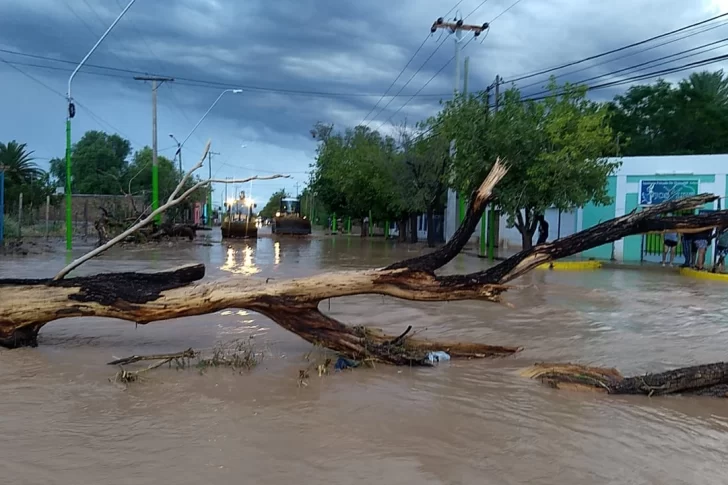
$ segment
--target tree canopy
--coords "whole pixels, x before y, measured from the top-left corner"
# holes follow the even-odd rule
[[[99,131],[88,131],[83,136],[72,148],[72,162],[71,167],[73,192],[87,194],[119,194],[124,192],[124,185],[123,180],[128,164],[128,160],[132,152],[131,143],[117,134],[109,134]],[[61,186],[65,185],[66,175],[66,166],[64,158],[56,158],[51,161],[51,173],[59,182]]]
[[[728,153],[728,140],[725,136],[728,126],[728,79],[720,69],[715,72],[700,72],[692,74],[675,85],[660,79],[653,84],[632,86],[626,93],[618,96],[608,105],[612,114],[611,125],[620,138],[620,154],[628,156],[702,154]]]
[[[266,218],[271,218],[275,217],[275,213],[279,211],[280,205],[282,199],[288,197],[288,195],[284,189],[281,189],[272,194],[270,198],[262,210],[259,211],[259,216]]]
[[[54,193],[54,187],[48,174],[39,168],[33,158],[33,151],[29,151],[26,144],[14,140],[6,143],[0,142],[0,165],[4,166],[5,176],[5,183],[4,198],[8,207],[15,207],[18,202],[20,193],[23,193],[25,203],[39,205],[45,203],[46,197]]]
[[[362,219],[371,215],[375,221],[399,221],[402,229],[410,216],[433,211],[442,207],[446,190],[445,171],[447,164],[447,144],[438,136],[424,138],[403,127],[396,138],[362,126],[346,129],[341,132],[334,131],[333,126],[318,123],[311,132],[320,140],[311,177],[310,189],[316,200],[324,204],[328,212]]]

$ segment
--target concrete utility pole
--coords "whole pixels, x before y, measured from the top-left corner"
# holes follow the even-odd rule
[[[166,81],[173,82],[173,78],[153,76],[135,76],[134,79],[140,81],[152,81],[152,164],[152,210],[156,210],[159,206],[159,195],[158,166],[157,119],[157,88]],[[161,221],[161,215],[157,215],[154,220],[158,225]]]
[[[461,68],[461,52],[462,48],[463,32],[472,32],[476,38],[490,26],[487,22],[481,25],[464,24],[462,19],[446,22],[441,16],[431,25],[431,32],[434,33],[439,29],[446,29],[449,33],[454,34],[455,44],[455,68],[454,91],[456,96],[461,88],[460,72]],[[450,217],[446,216],[445,238],[449,240],[454,233],[457,225],[461,222],[464,217],[464,201],[460,199],[453,190],[448,190],[447,203],[448,211]],[[452,140],[450,146],[450,154],[453,159],[456,153],[455,140]],[[455,224],[447,224],[447,221],[451,221],[456,218]],[[451,211],[455,211],[454,215]]]
[[[502,81],[499,75],[496,75],[495,84],[495,112],[497,112],[499,107],[499,97],[500,91],[499,87],[502,82]]]
[[[212,193],[213,191],[211,182],[208,187],[207,208],[207,219],[210,223],[211,228],[212,226]],[[209,151],[208,154],[208,159],[209,179],[212,179],[212,171],[211,167],[212,159],[212,155],[221,155],[217,152]]]

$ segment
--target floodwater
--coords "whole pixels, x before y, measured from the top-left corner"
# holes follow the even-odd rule
[[[659,371],[674,367],[725,360],[728,343],[728,289],[714,282],[690,280],[669,271],[602,271],[573,273],[536,270],[517,282],[533,286],[509,292],[505,298],[516,307],[476,302],[416,304],[372,295],[332,300],[321,308],[350,324],[371,324],[397,334],[410,324],[427,336],[526,347],[518,356],[500,360],[457,361],[426,369],[387,367],[333,373],[320,379],[314,372],[305,387],[298,386],[298,373],[311,346],[258,314],[237,310],[140,326],[117,320],[89,318],[59,320],[42,329],[39,348],[0,352],[0,481],[9,484],[175,484],[524,484],[725,484],[728,465],[728,400],[690,397],[645,398],[558,391],[519,376],[520,370],[537,361],[569,361],[617,367],[625,374]],[[85,265],[79,273],[115,270],[154,270],[196,261],[208,264],[207,279],[289,278],[333,270],[378,266],[419,253],[420,249],[357,238],[280,240],[264,237],[251,243],[184,245],[166,249],[116,250]],[[240,374],[222,368],[204,373],[161,368],[126,389],[108,381],[116,369],[104,364],[115,357],[210,347],[219,342],[251,335],[266,355],[257,369]],[[0,276],[31,277],[50,276],[64,264],[63,255],[0,258]],[[451,272],[475,271],[488,263],[462,254],[444,270]]]

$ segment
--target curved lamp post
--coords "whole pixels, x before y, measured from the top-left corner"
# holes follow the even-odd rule
[[[66,121],[66,150],[65,154],[66,168],[65,200],[66,204],[66,246],[67,250],[72,250],[72,238],[73,234],[72,225],[72,210],[71,206],[72,202],[71,187],[71,120],[75,115],[75,107],[71,93],[72,81],[80,69],[99,46],[134,3],[137,0],[131,0],[82,60],[74,70],[68,79],[67,94],[68,109]]]
[[[169,135],[177,144],[177,154],[179,158],[179,170],[182,175],[182,148],[184,145],[215,106],[226,93],[230,92],[234,94],[238,94],[244,91],[241,89],[226,89],[221,93],[204,114],[181,143],[180,143],[171,132]],[[208,188],[207,208],[208,215],[208,219],[211,220],[212,210],[212,183]]]

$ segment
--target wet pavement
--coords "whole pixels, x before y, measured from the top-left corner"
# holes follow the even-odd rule
[[[140,326],[112,319],[78,318],[54,321],[42,329],[38,349],[0,350],[0,475],[3,483],[34,484],[282,484],[294,483],[385,484],[724,484],[728,449],[728,400],[688,397],[648,398],[557,391],[518,376],[521,369],[539,361],[575,362],[617,367],[625,374],[655,372],[681,366],[725,360],[728,343],[728,285],[686,278],[673,271],[605,270],[573,273],[536,270],[516,282],[530,287],[508,292],[504,298],[516,308],[480,302],[412,303],[376,296],[347,297],[322,303],[322,310],[347,323],[377,326],[397,335],[410,324],[424,336],[525,347],[524,352],[508,359],[452,362],[428,369],[382,367],[311,377],[306,388],[296,382],[311,346],[261,315],[239,309]],[[185,243],[135,249],[115,249],[83,266],[76,274],[126,270],[160,270],[196,261],[208,265],[206,280],[301,277],[326,271],[380,266],[421,253],[423,247],[350,237],[277,240],[266,235],[252,242],[219,243],[208,245]],[[204,373],[161,368],[149,374],[147,381],[125,388],[108,382],[116,370],[104,364],[115,357],[211,347],[217,343],[250,336],[266,354],[258,368],[242,374],[221,368]],[[62,252],[0,258],[0,277],[50,277],[65,264]],[[489,262],[463,254],[445,268],[445,272],[477,271]]]

